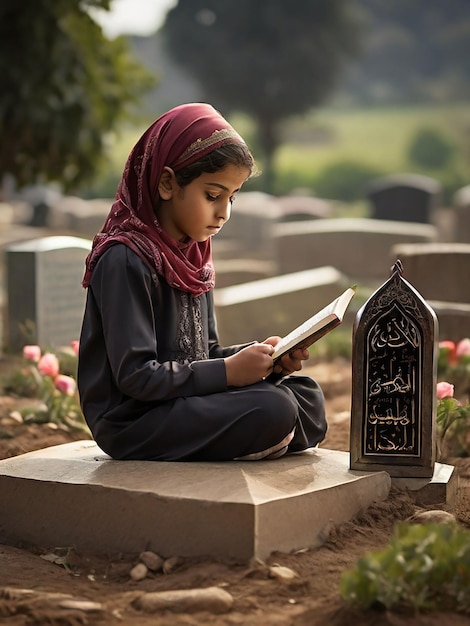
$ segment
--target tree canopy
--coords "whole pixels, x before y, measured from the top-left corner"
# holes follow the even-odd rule
[[[124,116],[129,114],[131,106],[155,81],[141,65],[131,57],[127,42],[124,38],[109,40],[105,38],[99,25],[94,22],[87,11],[91,6],[109,10],[110,0],[3,0],[0,4],[0,68],[2,96],[0,100],[0,181],[5,174],[12,175],[18,187],[39,182],[58,181],[67,189],[92,177],[96,166],[104,151],[106,133]]]
[[[358,7],[363,12],[365,21],[364,54],[354,67],[344,91],[354,96],[356,101],[370,103],[439,102],[454,100],[467,100],[470,94],[468,59],[470,55],[470,14],[468,0],[395,0],[391,3],[380,0],[354,0]]]
[[[208,100],[226,114],[237,110],[246,112],[254,119],[264,160],[263,167],[268,189],[272,175],[272,160],[274,152],[281,140],[280,133],[281,122],[291,115],[303,113],[325,101],[332,93],[342,72],[360,50],[361,22],[353,4],[348,0],[294,0],[285,3],[278,0],[223,0],[181,0],[168,14],[163,29],[165,45],[172,57],[201,83]]]

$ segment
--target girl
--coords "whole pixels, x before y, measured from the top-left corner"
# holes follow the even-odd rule
[[[299,370],[309,351],[300,350],[284,357],[273,369],[272,352],[280,337],[268,337],[264,342],[226,347],[219,346],[213,304],[214,272],[211,257],[211,239],[229,218],[234,198],[255,168],[253,158],[244,141],[220,114],[208,104],[191,103],[174,108],[157,119],[136,144],[127,161],[117,194],[102,231],[97,234],[87,260],[83,284],[88,290],[80,340],[78,382],[83,414],[100,449],[116,459],[137,459],[159,461],[217,461],[270,458],[316,446],[325,436],[326,426],[323,394],[317,383],[308,377],[287,375]]]

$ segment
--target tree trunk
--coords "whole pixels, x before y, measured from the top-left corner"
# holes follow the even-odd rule
[[[272,120],[266,117],[260,117],[258,120],[258,130],[259,144],[262,150],[262,157],[263,161],[262,174],[263,191],[267,193],[274,193],[275,174],[274,167],[274,157],[276,149],[279,144],[279,135],[276,123]]]

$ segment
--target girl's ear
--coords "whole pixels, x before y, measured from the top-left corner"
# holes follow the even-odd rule
[[[158,190],[160,198],[164,200],[168,200],[171,199],[177,185],[175,175],[173,170],[165,165],[158,184]]]

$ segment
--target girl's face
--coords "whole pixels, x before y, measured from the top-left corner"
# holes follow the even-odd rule
[[[159,193],[162,200],[156,212],[162,228],[177,241],[185,241],[188,237],[199,242],[204,242],[210,237],[216,234],[230,217],[231,211],[231,205],[236,195],[249,175],[249,170],[243,166],[228,165],[215,173],[204,173],[184,187],[180,187],[176,181],[174,173],[170,168],[166,168],[160,180]]]

